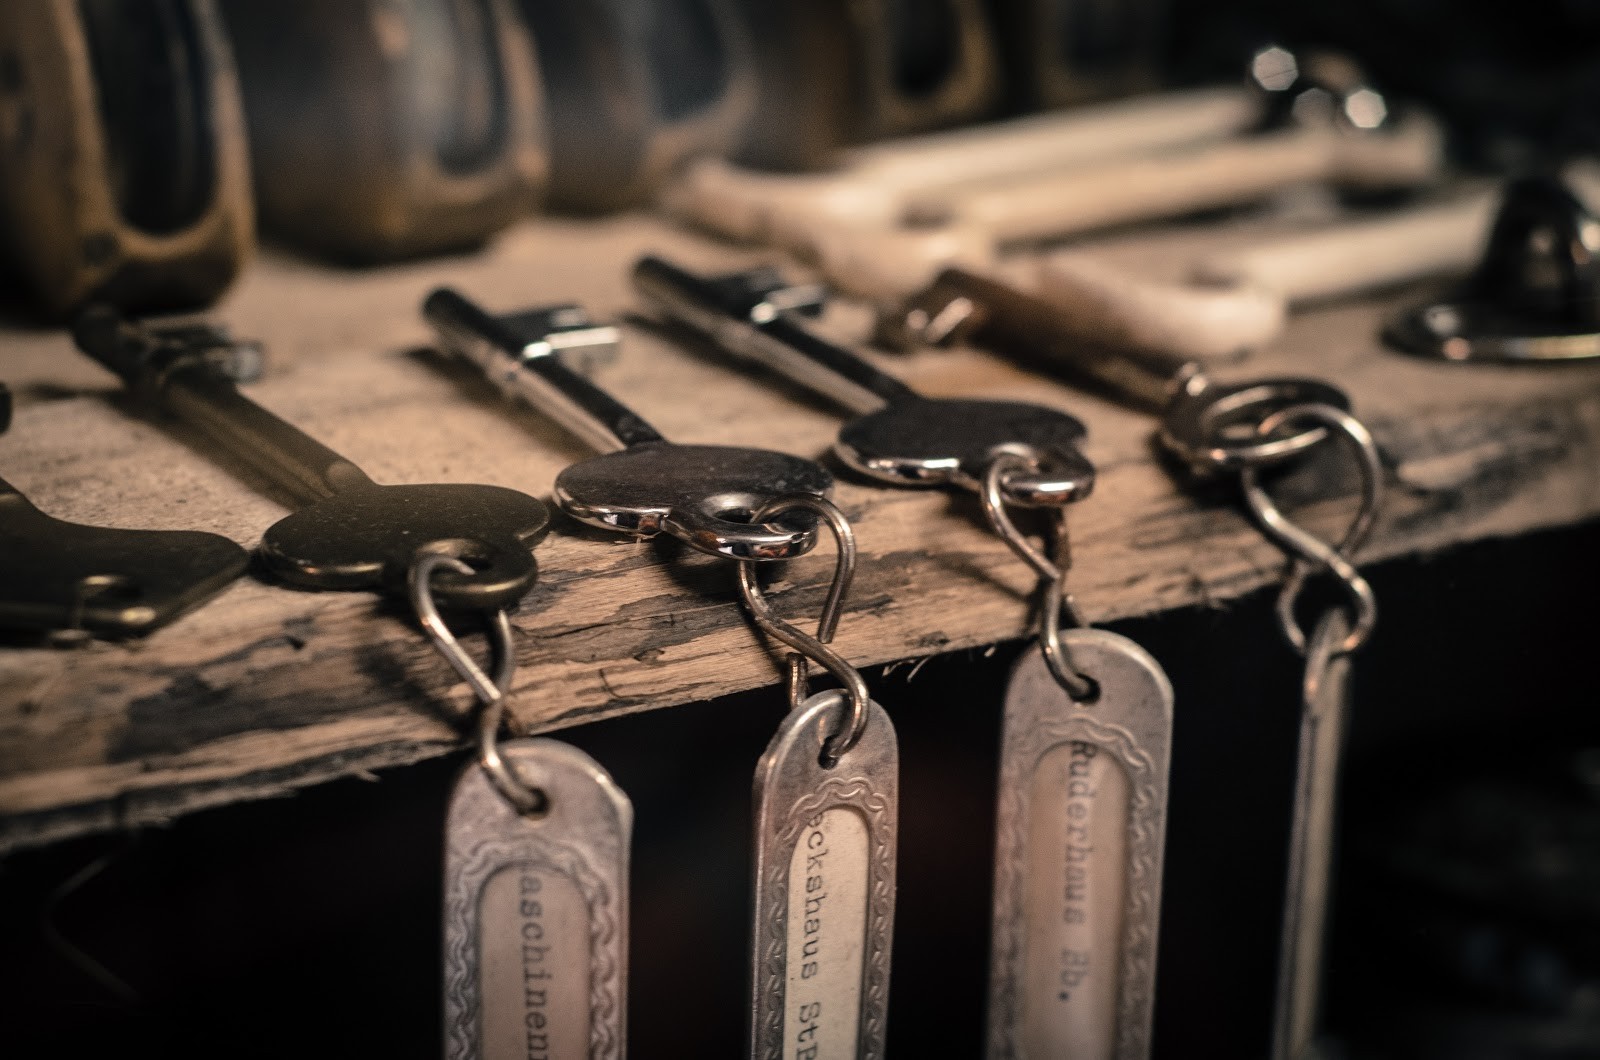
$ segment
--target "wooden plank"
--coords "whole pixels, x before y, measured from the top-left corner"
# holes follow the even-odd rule
[[[303,593],[244,580],[215,602],[138,644],[0,649],[0,850],[91,830],[161,822],[188,811],[425,758],[455,746],[466,690],[398,608],[364,595]],[[630,309],[625,267],[642,250],[668,251],[697,266],[730,266],[751,257],[639,218],[598,222],[529,222],[480,255],[370,272],[341,272],[269,254],[220,310],[237,334],[263,338],[273,359],[269,376],[250,390],[261,401],[354,459],[379,481],[484,481],[546,495],[558,468],[585,455],[581,445],[425,348],[430,339],[416,308],[433,285],[451,282],[495,309],[580,298],[602,315]],[[1303,313],[1280,342],[1217,375],[1315,373],[1344,384],[1383,445],[1395,488],[1367,561],[1582,520],[1600,513],[1600,365],[1503,369],[1424,363],[1382,351],[1373,330],[1393,299]],[[514,715],[532,732],[776,683],[780,668],[738,607],[731,568],[662,542],[623,542],[564,522],[539,551],[542,580],[514,617],[520,641]],[[1022,397],[1075,411],[1090,425],[1089,454],[1102,471],[1095,495],[1071,515],[1077,562],[1070,585],[1094,622],[1235,596],[1279,577],[1282,559],[1248,524],[1228,487],[1180,488],[1152,454],[1151,422],[969,350],[890,359],[896,371],[931,394]],[[59,333],[13,327],[0,335],[5,374],[22,399],[13,432],[0,440],[0,472],[54,516],[111,525],[210,529],[249,544],[286,509],[279,492],[178,424],[146,418]],[[842,481],[837,496],[858,527],[862,567],[836,644],[858,665],[904,659],[1021,637],[1029,630],[1028,574],[984,528],[974,498]],[[767,388],[640,327],[629,327],[623,357],[596,376],[676,441],[754,444],[819,456],[839,425],[835,412],[789,387]],[[1276,487],[1291,508],[1331,535],[1348,519],[1350,481],[1339,455],[1328,453]],[[831,553],[794,562],[773,587],[782,613],[812,620],[831,571]],[[844,306],[826,324],[843,336],[862,334],[865,315]]]

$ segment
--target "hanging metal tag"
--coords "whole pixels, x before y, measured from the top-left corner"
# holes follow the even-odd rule
[[[892,723],[880,705],[872,702],[860,740],[830,768],[820,764],[825,740],[845,723],[849,700],[836,689],[811,696],[786,716],[758,766],[755,779],[756,843],[750,1056],[762,1060],[880,1060],[884,1055],[895,888],[898,805],[898,745]]]
[[[993,1058],[1132,1060],[1149,1055],[1160,903],[1173,702],[1170,684],[1156,661],[1127,638],[1099,629],[1071,629],[1061,635],[1075,668],[1095,681],[1100,692],[1092,703],[1073,702],[1052,674],[1039,647],[1023,654],[1007,689],[998,810],[995,894],[987,1055]]]
[[[1349,694],[1350,654],[1338,651],[1351,629],[1347,614],[1336,608],[1326,613],[1313,630],[1307,649],[1302,711],[1275,1009],[1273,1058],[1285,1060],[1306,1056],[1317,1029],[1325,919],[1328,904],[1338,777]]]
[[[542,816],[523,816],[498,792],[477,762],[467,767],[452,793],[447,820],[444,913],[444,975],[445,1053],[447,1060],[603,1060],[621,1060],[625,1055],[629,853],[633,807],[603,768],[581,751],[552,739],[525,739],[499,744],[499,751],[521,781],[544,792],[549,807]]]

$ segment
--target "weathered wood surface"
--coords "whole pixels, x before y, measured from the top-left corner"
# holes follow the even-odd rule
[[[0,849],[90,830],[158,822],[191,810],[429,757],[457,745],[465,688],[399,609],[362,594],[312,594],[243,580],[216,601],[140,643],[61,649],[0,647]],[[644,249],[678,254],[693,265],[730,265],[750,257],[636,218],[594,223],[530,222],[478,256],[368,273],[344,273],[269,255],[220,310],[237,334],[265,339],[273,358],[270,376],[250,389],[260,401],[359,462],[377,481],[486,481],[545,495],[559,467],[586,454],[578,443],[432,354],[416,306],[434,284],[451,282],[495,309],[580,298],[602,315],[630,309],[625,266]],[[1280,343],[1217,375],[1316,373],[1344,383],[1382,444],[1391,468],[1391,500],[1367,561],[1576,521],[1600,513],[1600,364],[1537,369],[1468,368],[1403,359],[1378,347],[1373,328],[1393,300],[1302,313]],[[520,643],[514,714],[528,729],[545,730],[775,683],[780,669],[739,608],[731,569],[661,543],[622,542],[564,523],[540,549],[541,582],[514,617]],[[54,516],[109,525],[209,529],[249,544],[286,509],[278,492],[177,424],[144,418],[60,333],[12,328],[0,334],[0,369],[22,399],[12,433],[0,439],[0,472]],[[1070,583],[1086,616],[1097,621],[1230,597],[1279,577],[1282,559],[1248,524],[1230,490],[1182,492],[1151,452],[1150,422],[973,352],[927,353],[893,363],[927,393],[1023,397],[1073,410],[1087,422],[1100,484],[1072,516],[1076,563]],[[858,527],[862,565],[836,645],[859,665],[909,658],[1019,637],[1029,628],[1028,573],[981,525],[975,498],[844,482],[837,496]],[[676,441],[751,444],[822,455],[839,423],[833,411],[788,388],[770,389],[633,326],[621,360],[596,376]],[[1349,482],[1332,454],[1281,485],[1287,503],[1332,535],[1348,515]],[[811,622],[832,568],[830,551],[793,563],[774,587],[780,610]],[[864,319],[845,309],[828,321],[844,335],[861,330]]]

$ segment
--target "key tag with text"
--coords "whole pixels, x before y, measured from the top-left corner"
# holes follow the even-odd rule
[[[465,654],[440,617],[429,590],[434,568],[464,569],[459,560],[425,555],[411,570],[411,598],[428,637],[473,689],[483,706],[478,715],[479,757],[464,770],[451,793],[446,825],[443,925],[445,1057],[449,1060],[621,1060],[626,1054],[628,886],[632,804],[599,764],[574,746],[542,737],[499,742],[498,733],[515,663],[510,624],[504,609],[494,613],[490,626],[499,666],[493,681]]]
[[[839,544],[840,558],[815,639],[776,617],[758,587],[752,562],[739,565],[740,586],[747,606],[759,627],[801,654],[789,656],[790,709],[757,766],[754,782],[755,846],[751,982],[750,1056],[762,1060],[880,1059],[884,1056],[896,879],[898,804],[898,747],[893,725],[883,708],[870,699],[862,676],[829,646],[856,562],[853,533],[841,511],[823,498],[800,496],[776,500],[755,514],[755,521],[768,522],[787,511],[805,508],[828,522]],[[806,695],[807,657],[823,664],[845,687]]]
[[[1016,530],[1003,506],[1001,483],[1007,471],[1028,466],[1024,457],[1002,455],[990,468],[983,493],[984,509],[996,531],[1041,577],[1044,612],[1039,643],[1021,655],[1006,691],[999,785],[987,1055],[993,1058],[1134,1060],[1150,1053],[1173,707],[1171,684],[1157,662],[1137,644],[1115,633],[1087,628],[1060,629],[1062,612],[1074,609],[1063,585],[1067,565],[1054,563]],[[1063,516],[1059,553],[1066,553]]]

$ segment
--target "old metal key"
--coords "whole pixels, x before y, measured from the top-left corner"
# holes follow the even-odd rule
[[[110,637],[141,635],[158,628],[217,593],[246,571],[247,552],[228,538],[205,532],[113,529],[66,522],[41,513],[14,487],[0,478],[0,628],[47,632],[77,630]],[[11,407],[9,390],[0,383],[0,434],[9,426]]]
[[[1296,1060],[1304,1055],[1314,1037],[1326,891],[1320,882],[1327,869],[1349,655],[1364,643],[1376,623],[1376,599],[1351,559],[1372,530],[1382,499],[1382,469],[1372,436],[1349,412],[1349,398],[1334,386],[1311,379],[1271,379],[1229,386],[1214,385],[1195,361],[1160,353],[1114,349],[1082,342],[1059,322],[1060,310],[995,282],[958,270],[947,270],[888,325],[903,336],[945,342],[968,336],[1023,359],[1035,360],[1111,391],[1116,398],[1163,414],[1161,441],[1198,472],[1237,472],[1247,502],[1262,532],[1291,556],[1293,563],[1276,606],[1285,637],[1306,657],[1299,771],[1294,801],[1273,1042],[1273,1060]],[[1291,523],[1261,488],[1257,474],[1262,468],[1301,453],[1334,436],[1348,442],[1360,461],[1362,507],[1338,544],[1330,545]],[[1346,604],[1325,610],[1309,635],[1299,624],[1295,606],[1305,584],[1315,573],[1333,578],[1346,596]]]
[[[637,290],[671,317],[708,336],[731,355],[775,370],[861,415],[841,428],[834,450],[847,465],[873,478],[901,485],[955,485],[977,491],[998,453],[1027,456],[1037,464],[1009,475],[1004,483],[1007,500],[1027,506],[1060,506],[1089,495],[1094,469],[1077,449],[1085,431],[1078,419],[1057,410],[1020,402],[926,398],[848,350],[818,336],[796,318],[796,312],[820,305],[820,292],[816,288],[788,286],[774,269],[762,268],[720,278],[699,278],[659,258],[644,257],[634,269]]]
[[[350,462],[240,394],[232,381],[207,363],[207,351],[232,345],[224,334],[207,328],[152,329],[127,321],[109,309],[95,308],[82,315],[74,328],[78,346],[134,388],[200,429],[299,498],[305,506],[268,528],[255,552],[268,572],[286,583],[313,589],[344,590],[375,588],[403,591],[407,574],[419,554],[446,553],[472,565],[472,574],[447,572],[438,579],[436,594],[448,606],[492,609],[516,603],[532,584],[537,570],[530,550],[549,529],[549,511],[541,501],[508,488],[469,484],[378,485]]]
[[[555,354],[564,349],[612,345],[618,341],[616,328],[593,325],[581,307],[566,305],[495,317],[452,290],[440,289],[428,297],[423,312],[456,354],[480,367],[493,382],[541,410],[602,453],[561,471],[553,492],[559,505],[579,521],[601,528],[647,537],[665,531],[707,554],[741,559],[780,560],[806,554],[816,543],[816,527],[753,523],[748,517],[774,499],[793,494],[828,495],[833,476],[815,461],[767,450],[670,443],[636,414],[561,362]]]
[[[1277,409],[1314,402],[1348,411],[1349,398],[1333,385],[1310,378],[1272,378],[1231,385],[1215,384],[1199,361],[1158,351],[1114,347],[1083,341],[1059,308],[1006,285],[962,269],[947,269],[926,289],[884,320],[879,334],[894,345],[949,344],[969,339],[1048,370],[1062,372],[1104,391],[1121,402],[1163,417],[1159,436],[1164,445],[1193,468],[1237,470],[1248,465],[1259,466],[1292,457],[1323,441],[1327,432],[1321,424],[1261,436],[1255,426]]]

